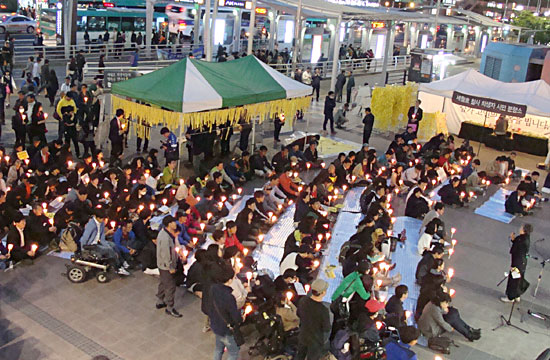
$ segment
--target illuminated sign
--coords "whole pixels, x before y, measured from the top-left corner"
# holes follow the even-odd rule
[[[371,28],[374,29],[376,29],[385,28],[386,24],[383,22],[372,22],[371,24]]]
[[[330,2],[342,5],[352,6],[361,7],[380,7],[380,6],[379,2],[370,2],[367,0],[327,0]]]
[[[219,6],[233,7],[238,8],[249,9],[249,11],[252,7],[252,3],[251,1],[237,0],[218,0]]]
[[[255,10],[256,14],[262,15],[266,15],[267,13],[268,12],[266,8],[260,8],[262,7],[258,8],[258,6]]]

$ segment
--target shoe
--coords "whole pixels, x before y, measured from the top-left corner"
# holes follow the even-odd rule
[[[176,312],[178,311],[174,309],[170,310],[166,309],[165,312],[168,315],[170,315],[177,318],[181,318],[183,316],[178,312]]]
[[[164,303],[157,303],[156,305],[156,309],[161,309],[166,307],[167,305]]]
[[[147,268],[143,271],[144,274],[154,276],[160,276],[160,273],[158,268],[153,269]]]
[[[335,135],[338,133],[335,131],[331,131],[331,135]]]
[[[118,269],[117,274],[127,276],[131,275],[130,274],[126,269],[123,268],[125,267],[122,267]]]
[[[131,266],[126,262],[128,261],[124,261],[122,265],[122,267],[125,269],[127,269]]]
[[[142,152],[140,151],[142,150],[138,148],[136,151],[138,153]]]
[[[520,297],[518,297],[514,299],[510,300],[507,296],[504,296],[500,298],[501,301],[506,303],[510,303],[515,301],[516,302],[520,302]]]
[[[205,324],[202,330],[203,333],[207,333],[207,332],[211,331],[211,330],[210,326],[206,325]]]

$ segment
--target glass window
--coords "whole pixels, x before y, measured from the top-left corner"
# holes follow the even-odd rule
[[[87,20],[87,30],[90,31],[104,31],[106,28],[106,18],[103,16],[89,16]]]
[[[109,17],[108,20],[108,30],[111,31],[119,31],[120,29],[120,17]]]
[[[81,31],[83,32],[86,30],[87,18],[86,16],[78,16],[77,19],[77,31]]]
[[[122,17],[121,20],[121,30],[126,32],[127,31],[133,31],[134,23],[134,18],[130,17]]]
[[[146,29],[146,23],[145,18],[134,18],[134,30],[137,32],[144,32]]]

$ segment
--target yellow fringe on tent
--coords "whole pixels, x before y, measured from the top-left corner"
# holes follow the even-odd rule
[[[408,109],[413,105],[417,97],[418,85],[414,83],[408,83],[405,85],[388,85],[384,87],[378,87],[373,90],[371,104],[371,108],[372,112],[375,117],[374,128],[378,130],[386,132],[391,131],[397,131],[406,127]]]
[[[284,99],[255,104],[246,105],[239,107],[191,113],[182,113],[164,110],[154,106],[149,106],[140,104],[112,95],[111,101],[113,113],[118,109],[123,109],[126,117],[131,117],[138,120],[134,127],[136,135],[142,135],[148,139],[150,127],[160,125],[165,126],[173,131],[179,128],[180,124],[180,116],[183,121],[181,125],[197,128],[207,125],[210,129],[215,125],[220,125],[224,124],[229,120],[232,125],[236,123],[242,118],[249,123],[251,118],[259,117],[261,122],[268,114],[283,113],[287,114],[287,119],[292,119],[294,114],[299,110],[304,111],[308,109],[311,103],[311,96],[291,99]]]

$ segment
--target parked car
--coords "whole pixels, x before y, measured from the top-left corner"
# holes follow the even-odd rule
[[[34,20],[28,17],[20,15],[14,15],[2,19],[0,22],[0,33],[6,33],[6,31],[11,33],[20,32],[25,32],[29,34],[33,34],[37,28],[37,22]]]

